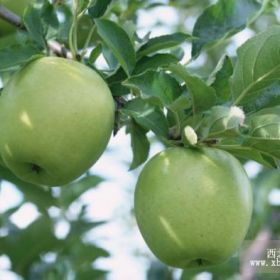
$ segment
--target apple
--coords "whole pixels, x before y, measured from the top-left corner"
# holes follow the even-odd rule
[[[0,132],[0,156],[7,167],[16,175],[23,180],[32,183],[42,185],[63,185],[73,180],[81,175],[91,167],[101,155],[106,147],[112,132],[114,117],[114,102],[110,91],[106,83],[95,71],[80,63],[67,59],[55,57],[42,57],[28,64],[11,78],[5,87],[0,98]]]
[[[214,265],[225,261],[237,251],[245,236],[249,226],[252,210],[252,192],[250,182],[241,164],[230,154],[222,150],[211,148],[188,149],[176,147],[168,149],[156,155],[146,165],[139,176],[135,193],[135,214],[138,225],[144,239],[151,250],[160,260],[168,265],[184,269],[193,267]]]
[[[19,16],[22,17],[24,11],[27,6],[35,0],[18,0],[20,1],[12,0],[0,0],[0,4],[4,5],[5,7],[13,12]],[[0,38],[7,35],[12,33],[16,31],[16,29],[14,26],[2,19],[0,19]]]

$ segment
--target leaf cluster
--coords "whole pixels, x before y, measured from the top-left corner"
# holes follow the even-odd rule
[[[7,255],[11,262],[11,270],[26,279],[67,279],[71,278],[78,279],[103,279],[107,271],[94,269],[92,265],[95,260],[100,257],[108,257],[110,253],[91,242],[86,242],[82,237],[97,226],[102,224],[102,222],[93,222],[87,218],[87,206],[81,205],[80,210],[75,213],[75,216],[69,214],[69,210],[73,203],[78,203],[80,196],[88,190],[97,186],[103,179],[93,175],[86,176],[77,181],[72,183],[56,192],[54,190],[42,188],[22,181],[16,177],[6,168],[0,167],[0,175],[3,181],[8,181],[14,184],[18,190],[24,195],[22,202],[16,206],[3,213],[0,218],[0,227],[1,231],[0,242],[0,255]],[[23,229],[18,227],[11,221],[10,217],[18,211],[24,203],[32,203],[36,205],[40,214],[33,222]],[[68,223],[69,231],[64,238],[59,237],[54,233],[57,223]],[[50,209],[57,209],[57,213],[55,216]],[[52,255],[51,260],[48,260],[48,255]]]

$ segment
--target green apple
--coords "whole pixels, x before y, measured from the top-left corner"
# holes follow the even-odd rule
[[[35,0],[17,0],[19,1],[13,0],[0,0],[0,4],[4,5],[7,8],[19,16],[22,17],[24,11],[27,6]],[[12,33],[15,32],[16,28],[12,25],[4,20],[0,19],[0,38],[7,35]]]
[[[245,236],[249,226],[252,210],[252,192],[250,182],[243,168],[236,158],[224,151],[212,148],[189,149],[183,148],[170,148],[154,156],[146,165],[141,173],[136,187],[135,198],[135,213],[137,222],[144,239],[151,250],[160,260],[168,265],[180,268],[214,265],[225,261],[238,250]]]
[[[70,60],[54,57],[43,57],[30,63],[12,77],[5,87],[0,98],[0,155],[6,166],[16,175],[23,180],[36,184],[45,185],[63,185],[73,180],[81,175],[91,167],[101,155],[106,147],[112,131],[114,118],[114,102],[110,91],[106,83],[95,71],[80,63]]]

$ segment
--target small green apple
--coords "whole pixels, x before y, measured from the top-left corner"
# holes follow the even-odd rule
[[[0,155],[6,166],[21,179],[32,183],[46,185],[63,185],[78,177],[91,167],[101,155],[106,147],[112,131],[114,118],[114,102],[110,91],[106,83],[96,72],[82,64],[74,61],[55,57],[44,57],[30,63],[12,77],[4,88],[0,98],[0,132]]]
[[[250,182],[241,164],[229,153],[213,148],[188,149],[184,148],[170,148],[154,156],[146,165],[141,173],[136,187],[135,198],[135,213],[137,222],[144,239],[151,250],[160,260],[171,266],[183,268],[214,265],[225,261],[238,250],[247,232],[251,217],[252,209],[252,194]]]
[[[0,0],[0,4],[4,5],[7,8],[19,16],[22,17],[24,11],[27,6],[35,0],[18,0],[20,1],[12,0]],[[4,20],[0,19],[0,38],[7,35],[12,33],[15,32],[16,28],[12,25]]]

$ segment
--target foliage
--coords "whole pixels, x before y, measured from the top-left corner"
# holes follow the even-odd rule
[[[130,136],[133,159],[129,169],[135,169],[148,159],[151,133],[166,146],[187,146],[191,144],[184,137],[185,127],[191,128],[197,137],[197,146],[212,146],[228,151],[244,162],[252,160],[268,168],[278,168],[280,160],[280,108],[279,88],[280,84],[280,28],[276,13],[279,9],[279,1],[237,0],[200,1],[110,0],[73,0],[39,0],[27,8],[22,18],[24,28],[18,30],[13,41],[8,45],[0,46],[0,71],[4,85],[12,73],[32,60],[45,55],[55,55],[71,57],[98,71],[108,83],[116,103],[116,114],[115,133],[124,126]],[[85,244],[80,237],[98,224],[85,220],[83,208],[75,220],[69,220],[65,214],[72,203],[83,193],[100,182],[100,178],[89,175],[70,185],[59,189],[59,196],[54,191],[38,188],[21,181],[2,166],[0,172],[1,179],[13,183],[24,195],[24,200],[35,204],[42,215],[24,230],[16,227],[10,220],[10,216],[19,209],[20,205],[2,214],[0,231],[6,232],[0,239],[0,253],[10,256],[13,271],[28,279],[66,279],[72,273],[75,279],[102,279],[104,272],[92,268],[92,263],[95,259],[109,254],[93,244]],[[280,210],[266,203],[269,190],[278,187],[278,172],[265,169],[254,181],[256,205],[250,232],[252,240],[266,225],[273,226],[272,214]],[[152,36],[149,32],[143,34],[138,30],[139,11],[150,11],[167,6],[175,10],[178,18],[177,24],[169,27],[170,33]],[[54,233],[56,219],[49,214],[49,208],[54,206],[60,209],[59,218],[70,223],[70,231],[65,239],[58,239]],[[223,266],[209,270],[216,279],[228,279],[238,273],[234,259]],[[80,19],[85,15],[90,18],[87,37],[81,49],[78,39]],[[231,37],[244,29],[253,31],[255,35],[238,48]],[[170,275],[164,267],[159,273],[152,264],[149,279],[157,279],[150,275]],[[193,279],[200,271],[184,271],[182,279]],[[56,256],[54,261],[46,263],[44,256],[51,252]],[[193,28],[186,24],[186,18],[195,21]],[[273,234],[279,238],[279,228],[272,228]],[[101,67],[99,62],[103,57],[107,65]],[[185,46],[192,46],[191,55]],[[203,65],[199,65],[199,59],[204,59]]]

